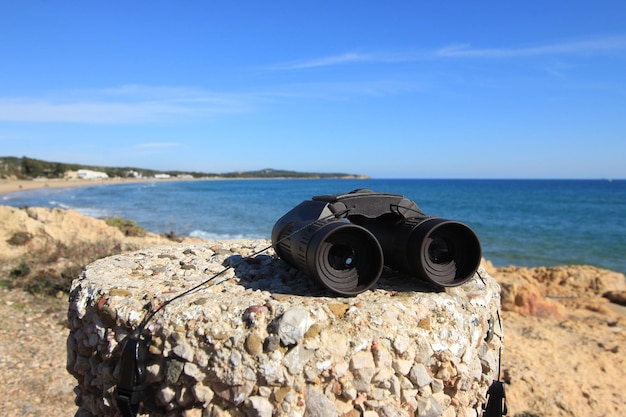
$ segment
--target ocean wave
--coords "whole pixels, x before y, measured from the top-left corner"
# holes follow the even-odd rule
[[[106,218],[112,216],[109,210],[103,208],[89,207],[74,207],[70,205],[52,200],[47,203],[53,208],[60,208],[66,210],[70,209],[78,212],[86,216],[96,218]]]
[[[101,219],[110,217],[114,217],[109,210],[100,208],[82,207],[76,207],[71,209],[73,209],[86,216]]]
[[[202,230],[195,230],[188,234],[191,237],[197,238],[205,240],[217,240],[240,239],[267,239],[267,236],[263,236],[254,234],[246,235],[238,233],[221,233],[209,232]]]
[[[72,209],[72,207],[64,203],[59,202],[57,201],[51,200],[47,202],[51,207],[55,208],[68,209]]]

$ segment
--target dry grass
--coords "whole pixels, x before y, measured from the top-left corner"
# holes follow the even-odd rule
[[[55,240],[51,240],[35,251],[26,252],[23,256],[0,268],[0,287],[11,289],[22,289],[33,294],[56,295],[60,292],[69,292],[72,280],[76,278],[88,264],[96,260],[122,252],[120,242],[112,239],[103,239],[93,243],[80,242],[66,243]],[[116,217],[107,219],[106,224],[118,228],[125,236],[142,237],[146,235],[146,230],[133,221]],[[27,233],[17,232],[8,241],[11,245],[20,246],[25,245],[33,238]]]
[[[10,265],[5,265],[0,281],[0,287],[12,289],[19,288],[34,294],[54,295],[60,292],[68,292],[72,281],[79,275],[86,265],[98,259],[120,253],[121,249],[118,242],[110,241],[101,241],[91,244],[82,243],[74,245],[68,245],[61,242],[55,241],[34,252],[28,252],[22,257],[16,260]]]

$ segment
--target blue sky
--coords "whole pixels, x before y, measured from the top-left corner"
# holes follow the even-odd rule
[[[268,168],[364,174],[377,178],[626,178],[626,1],[487,1],[483,2],[369,1],[125,1],[22,1],[0,3],[0,156],[26,156],[56,161],[99,165],[223,172]]]

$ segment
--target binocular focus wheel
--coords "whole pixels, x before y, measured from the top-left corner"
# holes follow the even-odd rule
[[[382,273],[383,265],[383,255],[380,245],[374,236],[364,228],[342,221],[334,221],[322,226],[312,237],[308,244],[307,253],[307,269],[321,284],[335,292],[344,295],[356,295],[374,286]]]

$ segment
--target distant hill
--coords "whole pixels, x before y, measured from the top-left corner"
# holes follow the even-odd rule
[[[63,178],[67,171],[76,171],[83,169],[104,172],[110,177],[117,177],[121,178],[141,176],[148,177],[165,174],[173,177],[182,176],[197,178],[209,177],[214,178],[357,178],[368,178],[367,176],[343,173],[321,173],[290,171],[290,170],[265,169],[253,171],[240,171],[225,173],[212,173],[192,171],[163,171],[131,167],[108,167],[47,161],[24,157],[12,157],[0,157],[0,178],[30,179],[39,178]]]

